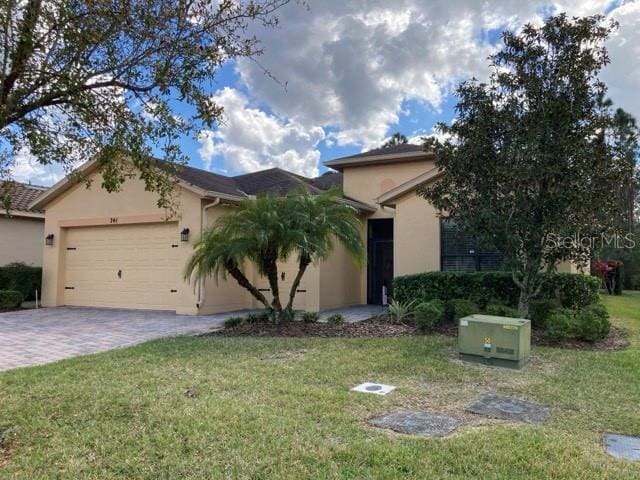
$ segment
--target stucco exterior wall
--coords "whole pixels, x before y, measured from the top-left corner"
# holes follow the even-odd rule
[[[440,270],[440,225],[435,208],[429,202],[418,196],[414,191],[397,200],[396,204],[394,226],[394,276],[398,276],[424,272]]]
[[[37,266],[41,266],[42,262],[44,241],[44,220],[35,218],[27,218],[15,216],[9,217],[0,214],[0,266],[15,262],[21,262],[30,265]]]
[[[54,234],[54,246],[44,246],[43,257],[43,292],[42,301],[44,306],[54,306],[63,304],[66,244],[66,231],[75,226],[109,224],[110,218],[115,218],[118,224],[131,223],[159,222],[161,218],[167,218],[167,212],[157,206],[156,193],[145,191],[144,182],[138,179],[130,179],[125,182],[120,192],[110,194],[100,187],[102,180],[99,171],[88,176],[92,181],[90,189],[83,183],[74,186],[47,205],[44,230],[45,235]],[[175,235],[180,265],[184,265],[192,250],[193,234],[188,242],[180,242],[180,231],[186,227],[192,232],[199,232],[201,222],[200,197],[188,190],[181,189],[175,193],[178,204],[178,213],[175,218]],[[197,314],[197,293],[192,286],[183,281],[180,275],[178,292],[174,295],[177,314]]]
[[[347,167],[343,171],[343,188],[345,195],[374,206],[376,205],[376,199],[381,195],[403,183],[408,181],[433,168],[435,164],[433,160],[426,159],[422,161],[405,162],[382,165],[371,165]],[[372,214],[369,218],[389,218],[393,216],[393,211],[385,207]]]
[[[321,310],[349,305],[353,305],[361,303],[361,271],[365,269],[360,269],[341,244],[336,242],[332,253],[328,259],[319,265],[319,310]]]
[[[379,196],[433,168],[435,164],[432,159],[426,158],[423,160],[376,165],[349,166],[343,169],[343,190],[345,195],[370,205],[376,206],[376,200]],[[388,218],[396,218],[397,212],[388,207],[379,207],[377,211],[362,218],[363,223],[362,236],[365,243],[365,249],[367,246],[367,219]],[[358,281],[354,283],[354,289],[359,288],[359,297],[357,303],[367,304],[367,270],[366,265],[360,272]],[[394,221],[394,257],[398,253],[397,239],[405,238]],[[395,275],[399,275],[397,265],[394,265]],[[410,223],[408,215],[404,218]],[[393,262],[398,262],[396,257]]]
[[[202,301],[199,312],[201,314],[207,314],[251,308],[253,308],[253,301],[251,295],[243,287],[239,286],[234,278],[228,275],[226,280],[222,279],[216,280],[210,277],[204,280],[204,301]],[[206,228],[214,224],[219,217],[230,211],[232,207],[227,205],[208,206],[204,212],[204,227]],[[245,268],[245,273],[250,279],[254,277],[253,269],[250,265]],[[192,240],[196,241],[200,234],[195,232]]]

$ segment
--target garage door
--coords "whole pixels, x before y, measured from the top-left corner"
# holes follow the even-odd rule
[[[145,309],[175,310],[175,296],[181,282],[180,268],[178,258],[179,245],[177,223],[161,224],[129,225],[71,228],[67,230],[64,291],[66,305]]]

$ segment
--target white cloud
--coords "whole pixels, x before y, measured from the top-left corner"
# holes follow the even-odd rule
[[[64,174],[62,167],[57,165],[44,165],[40,164],[27,148],[22,148],[14,158],[10,170],[11,178],[19,182],[28,183],[30,182],[35,185],[50,186],[63,178]]]
[[[222,157],[225,169],[237,173],[250,172],[271,167],[280,167],[303,175],[314,176],[318,174],[318,161],[321,155],[316,145],[325,138],[324,130],[318,126],[306,127],[293,120],[285,120],[250,106],[248,98],[236,89],[225,87],[212,95],[212,101],[224,107],[224,119],[215,131],[202,131],[199,137],[201,146],[198,151],[206,168],[210,169],[214,157],[218,156]]]
[[[237,71],[254,99],[267,104],[276,116],[289,119],[306,128],[333,127],[331,137],[339,144],[357,144],[365,148],[379,145],[402,113],[403,103],[408,100],[418,101],[437,110],[459,81],[472,76],[485,79],[489,71],[487,58],[496,48],[489,43],[486,32],[518,27],[526,22],[541,23],[544,14],[566,11],[570,16],[601,13],[611,4],[610,0],[562,0],[553,2],[520,0],[485,2],[466,0],[452,2],[448,0],[399,0],[392,2],[380,0],[310,0],[308,10],[292,4],[279,11],[280,29],[255,31],[262,40],[265,52],[259,63],[286,85],[286,89],[266,76],[257,63],[243,59],[238,62]],[[615,9],[611,14],[625,24],[610,44],[612,59],[621,58],[616,67],[607,70],[606,77],[614,97],[640,117],[640,110],[633,86],[638,84],[640,36],[640,5],[629,3]]]

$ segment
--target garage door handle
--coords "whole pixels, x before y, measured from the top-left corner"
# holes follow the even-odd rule
[[[171,289],[170,292],[173,293],[177,293],[177,290],[175,289]]]
[[[122,270],[118,270],[117,274],[118,278],[122,278]]]
[[[65,286],[65,288],[64,286],[65,290],[74,290],[75,287],[73,287]]]

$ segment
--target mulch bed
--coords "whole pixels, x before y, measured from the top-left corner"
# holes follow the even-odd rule
[[[202,335],[205,336],[234,337],[319,337],[323,338],[396,337],[425,335],[413,325],[387,323],[382,317],[375,317],[364,321],[333,326],[322,323],[306,323],[299,321],[295,321],[285,324],[277,325],[270,323],[243,323],[234,327],[221,329]],[[622,350],[629,346],[627,333],[613,326],[611,331],[605,339],[592,343],[576,340],[561,342],[552,342],[539,330],[533,330],[531,341],[533,345],[555,347],[569,349],[604,351]],[[457,325],[449,323],[439,326],[433,333],[452,337],[456,337],[458,332]]]
[[[420,333],[416,327],[402,324],[394,325],[375,318],[360,322],[331,326],[324,323],[306,323],[299,321],[293,321],[286,324],[277,325],[270,323],[244,323],[234,327],[217,330],[204,335],[228,337],[244,336],[265,337],[321,337],[325,338],[336,337],[354,338],[361,337],[393,337],[419,335]]]

